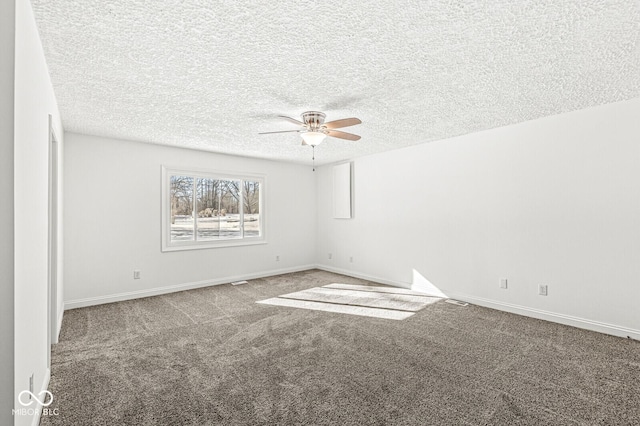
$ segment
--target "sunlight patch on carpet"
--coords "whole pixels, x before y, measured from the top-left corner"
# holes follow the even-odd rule
[[[280,296],[256,302],[264,304],[347,314],[398,320],[406,319],[425,307],[442,299],[418,292],[406,289],[333,283],[322,287],[317,287]]]

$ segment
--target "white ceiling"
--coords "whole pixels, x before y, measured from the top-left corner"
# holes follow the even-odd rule
[[[330,138],[316,149],[318,163],[331,162],[640,96],[640,1],[565,0],[559,1],[489,0],[485,1],[419,0],[364,2],[357,0],[303,1],[119,0],[32,0],[64,126],[69,131],[271,159],[311,163],[311,148],[300,145],[300,136],[294,133],[258,136],[257,132],[294,129],[296,125],[274,117],[279,114],[295,117],[308,109],[327,112],[327,121],[355,116],[364,123],[344,130],[363,136],[358,143]]]

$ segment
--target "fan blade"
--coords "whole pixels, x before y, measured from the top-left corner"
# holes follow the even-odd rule
[[[297,133],[304,131],[302,130],[289,130],[285,131],[279,131],[265,132],[261,132],[257,134],[269,134],[282,133],[299,132]]]
[[[355,125],[360,124],[362,123],[360,119],[356,118],[345,118],[347,119],[342,119],[324,123],[324,126],[328,129],[333,129],[347,127]]]
[[[331,130],[327,132],[328,135],[333,137],[338,138],[354,141],[361,139],[361,137],[357,135],[345,132],[335,130]]]
[[[302,122],[293,118],[286,116],[278,115],[279,118],[282,118],[287,120],[298,125],[300,125],[304,126],[305,124]]]

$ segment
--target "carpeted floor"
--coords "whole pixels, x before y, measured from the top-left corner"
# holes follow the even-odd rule
[[[432,303],[439,302],[443,298],[433,297],[413,290],[393,288],[387,286],[361,285],[333,283],[321,287],[317,287],[259,301],[258,303],[348,314],[399,320],[403,320],[412,316],[418,311]]]
[[[331,283],[368,284],[364,281],[322,271],[315,270],[249,281],[241,286],[224,285],[149,298],[66,311],[60,341],[54,348],[50,388],[55,398],[48,411],[59,414],[42,417],[42,425],[242,425],[246,424],[369,425],[584,425],[640,425],[640,343],[471,305],[464,307],[442,302],[432,303],[408,319],[400,321],[259,304],[254,302]]]

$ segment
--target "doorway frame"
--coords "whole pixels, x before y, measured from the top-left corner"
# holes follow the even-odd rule
[[[48,194],[48,293],[47,300],[48,310],[47,333],[48,359],[47,361],[49,369],[51,365],[51,353],[52,345],[58,342],[58,268],[59,214],[59,140],[56,135],[53,125],[53,118],[50,114],[48,117],[48,140],[49,156],[48,179],[49,183]]]

